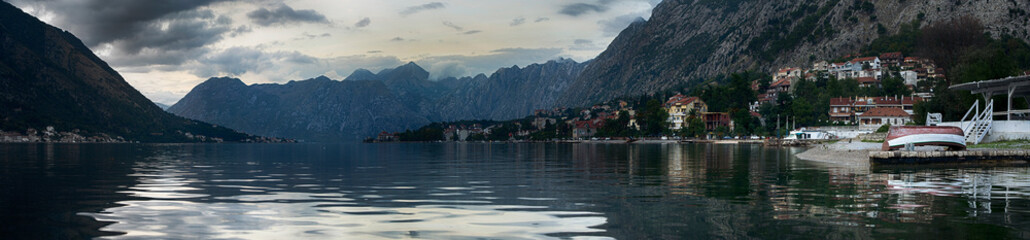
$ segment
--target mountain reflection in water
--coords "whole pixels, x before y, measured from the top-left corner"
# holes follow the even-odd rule
[[[98,236],[113,238],[294,239],[499,238],[537,239],[548,238],[606,238],[633,239],[829,237],[854,239],[951,237],[1030,238],[1030,168],[945,168],[910,170],[876,170],[830,166],[794,159],[797,148],[766,148],[756,145],[667,144],[495,144],[430,143],[424,144],[200,144],[172,145],[122,144],[0,144],[0,202],[4,207],[0,235],[21,238],[72,238]]]

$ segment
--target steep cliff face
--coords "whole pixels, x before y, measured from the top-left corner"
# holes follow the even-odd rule
[[[41,129],[47,126],[53,126],[60,131],[84,130],[89,134],[106,134],[124,137],[129,140],[170,142],[191,141],[183,132],[233,140],[240,140],[250,136],[227,129],[178,117],[165,112],[133,88],[115,71],[96,56],[77,38],[71,34],[44,23],[6,2],[0,2],[0,129],[9,130]]]
[[[723,73],[754,69],[768,72],[784,66],[802,66],[818,59],[830,59],[853,53],[879,36],[878,24],[887,30],[884,34],[896,33],[900,26],[922,16],[924,24],[969,15],[979,19],[993,35],[1006,33],[1025,40],[1030,39],[1026,25],[1030,23],[1030,16],[1016,13],[1030,8],[1029,0],[924,1],[879,0],[875,1],[814,0],[804,1],[767,1],[745,0],[732,1],[666,0],[654,8],[651,20],[634,22],[618,36],[583,72],[570,87],[573,91],[568,91],[557,100],[560,106],[582,106],[626,95],[648,94],[674,86],[695,84],[700,79]]]
[[[248,86],[238,79],[228,78],[213,78],[197,86],[180,101],[167,110],[172,113],[185,117],[209,122],[256,134],[303,139],[311,141],[340,141],[355,140],[373,135],[381,131],[399,131],[416,128],[434,121],[444,121],[468,119],[508,119],[524,117],[536,109],[553,107],[557,98],[586,65],[569,60],[557,60],[542,64],[535,64],[525,67],[502,68],[489,77],[481,74],[475,77],[451,78],[434,81],[428,80],[428,73],[416,64],[411,63],[374,74],[366,70],[357,70],[343,81],[336,81],[323,77],[280,84],[261,84]]]

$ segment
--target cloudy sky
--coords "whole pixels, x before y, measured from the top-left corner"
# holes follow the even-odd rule
[[[583,61],[591,59],[600,53],[622,29],[637,18],[649,19],[651,10],[661,0],[388,0],[260,0],[252,1],[196,0],[6,0],[48,23],[71,32],[80,38],[98,55],[122,74],[127,81],[155,102],[172,104],[205,79],[220,76],[240,77],[246,83],[286,82],[324,75],[339,81],[360,67],[376,72],[412,61],[431,72],[431,78],[488,74],[501,67],[522,66],[563,57]]]

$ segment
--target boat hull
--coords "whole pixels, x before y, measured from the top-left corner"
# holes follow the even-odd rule
[[[906,144],[910,143],[916,146],[943,146],[947,147],[951,150],[962,150],[966,149],[964,133],[960,128],[947,126],[900,126],[891,128],[881,148],[884,151],[888,151],[903,148]]]

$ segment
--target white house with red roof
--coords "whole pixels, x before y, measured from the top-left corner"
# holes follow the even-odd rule
[[[858,116],[859,128],[861,130],[875,130],[886,124],[889,124],[893,126],[899,126],[904,125],[912,121],[912,115],[899,108],[885,107],[877,107],[868,110],[862,115]]]

